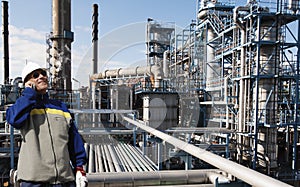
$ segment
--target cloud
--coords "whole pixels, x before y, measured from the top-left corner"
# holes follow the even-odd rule
[[[76,29],[74,30],[75,32],[77,31],[81,32],[79,31],[87,32],[91,32],[91,28],[89,27],[85,27],[77,25],[74,27]]]
[[[30,28],[19,28],[12,25],[9,26],[9,31],[12,35],[14,37],[22,37],[23,39],[38,42],[45,41],[46,37],[46,31],[40,31]]]
[[[46,32],[33,29],[29,28],[18,28],[10,24],[9,29],[9,58],[10,80],[20,76],[22,69],[27,61],[31,61],[39,63],[41,66],[45,66],[46,62],[46,41],[45,43],[46,37]],[[4,72],[4,66],[5,65],[1,64],[0,69],[1,72]],[[3,78],[5,77],[0,77],[1,84],[3,82]],[[3,55],[3,51],[1,48],[1,52]],[[1,41],[1,46],[3,41]]]

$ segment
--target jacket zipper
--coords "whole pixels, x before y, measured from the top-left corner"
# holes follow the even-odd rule
[[[58,179],[58,175],[57,162],[56,155],[54,147],[53,138],[51,130],[49,121],[47,113],[45,108],[44,107],[45,114],[47,121],[48,128],[51,144],[51,146],[53,154],[54,160],[55,176],[55,183],[56,183]]]

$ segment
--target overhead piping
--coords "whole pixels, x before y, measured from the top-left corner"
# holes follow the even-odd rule
[[[220,169],[233,175],[249,184],[253,186],[266,186],[279,187],[290,186],[290,185],[263,174],[251,169],[237,163],[229,160],[210,152],[181,140],[169,135],[162,132],[144,124],[144,122],[139,120],[134,120],[123,116],[123,119],[141,129],[151,133],[153,135],[192,155]]]

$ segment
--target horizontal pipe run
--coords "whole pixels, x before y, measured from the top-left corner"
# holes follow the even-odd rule
[[[182,150],[204,161],[224,171],[229,173],[238,178],[253,186],[265,186],[280,187],[291,186],[281,181],[280,181],[251,169],[232,161],[226,159],[210,152],[178,139],[153,128],[145,125],[143,121],[139,121],[128,118],[123,116],[124,120],[125,120],[134,125],[144,130],[165,141]]]
[[[217,178],[218,178],[219,183],[228,183],[231,181],[224,176],[220,174],[220,170],[212,169],[205,169],[201,170],[178,170],[158,171],[136,172],[127,172],[105,173],[99,173],[87,174],[89,184],[98,183],[110,184],[114,184],[118,183],[120,184],[124,183],[125,184],[131,183],[138,184],[142,182],[146,183],[149,185],[154,185],[165,184],[166,182],[170,182],[180,184],[206,184],[210,183],[214,184]]]

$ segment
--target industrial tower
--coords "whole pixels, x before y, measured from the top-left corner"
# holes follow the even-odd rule
[[[197,22],[193,23],[179,35],[182,40],[177,39],[173,44],[175,50],[171,51],[169,58],[170,76],[177,88],[188,88],[190,94],[199,98],[200,108],[203,113],[201,124],[205,127],[217,127],[230,129],[234,131],[231,135],[231,141],[236,145],[236,151],[231,153],[232,158],[240,163],[269,174],[274,175],[289,168],[292,173],[296,174],[299,169],[298,157],[299,153],[298,147],[299,139],[298,133],[299,117],[299,37],[299,1],[283,1],[279,0],[267,1],[248,1],[246,5],[235,7],[232,1],[199,0]]]
[[[50,79],[50,83],[51,89],[61,91],[66,91],[70,92],[72,88],[71,79],[71,44],[74,39],[74,35],[71,29],[71,0],[52,0],[52,31],[47,38],[47,43],[48,47],[47,51],[48,55],[47,61],[49,65]]]

